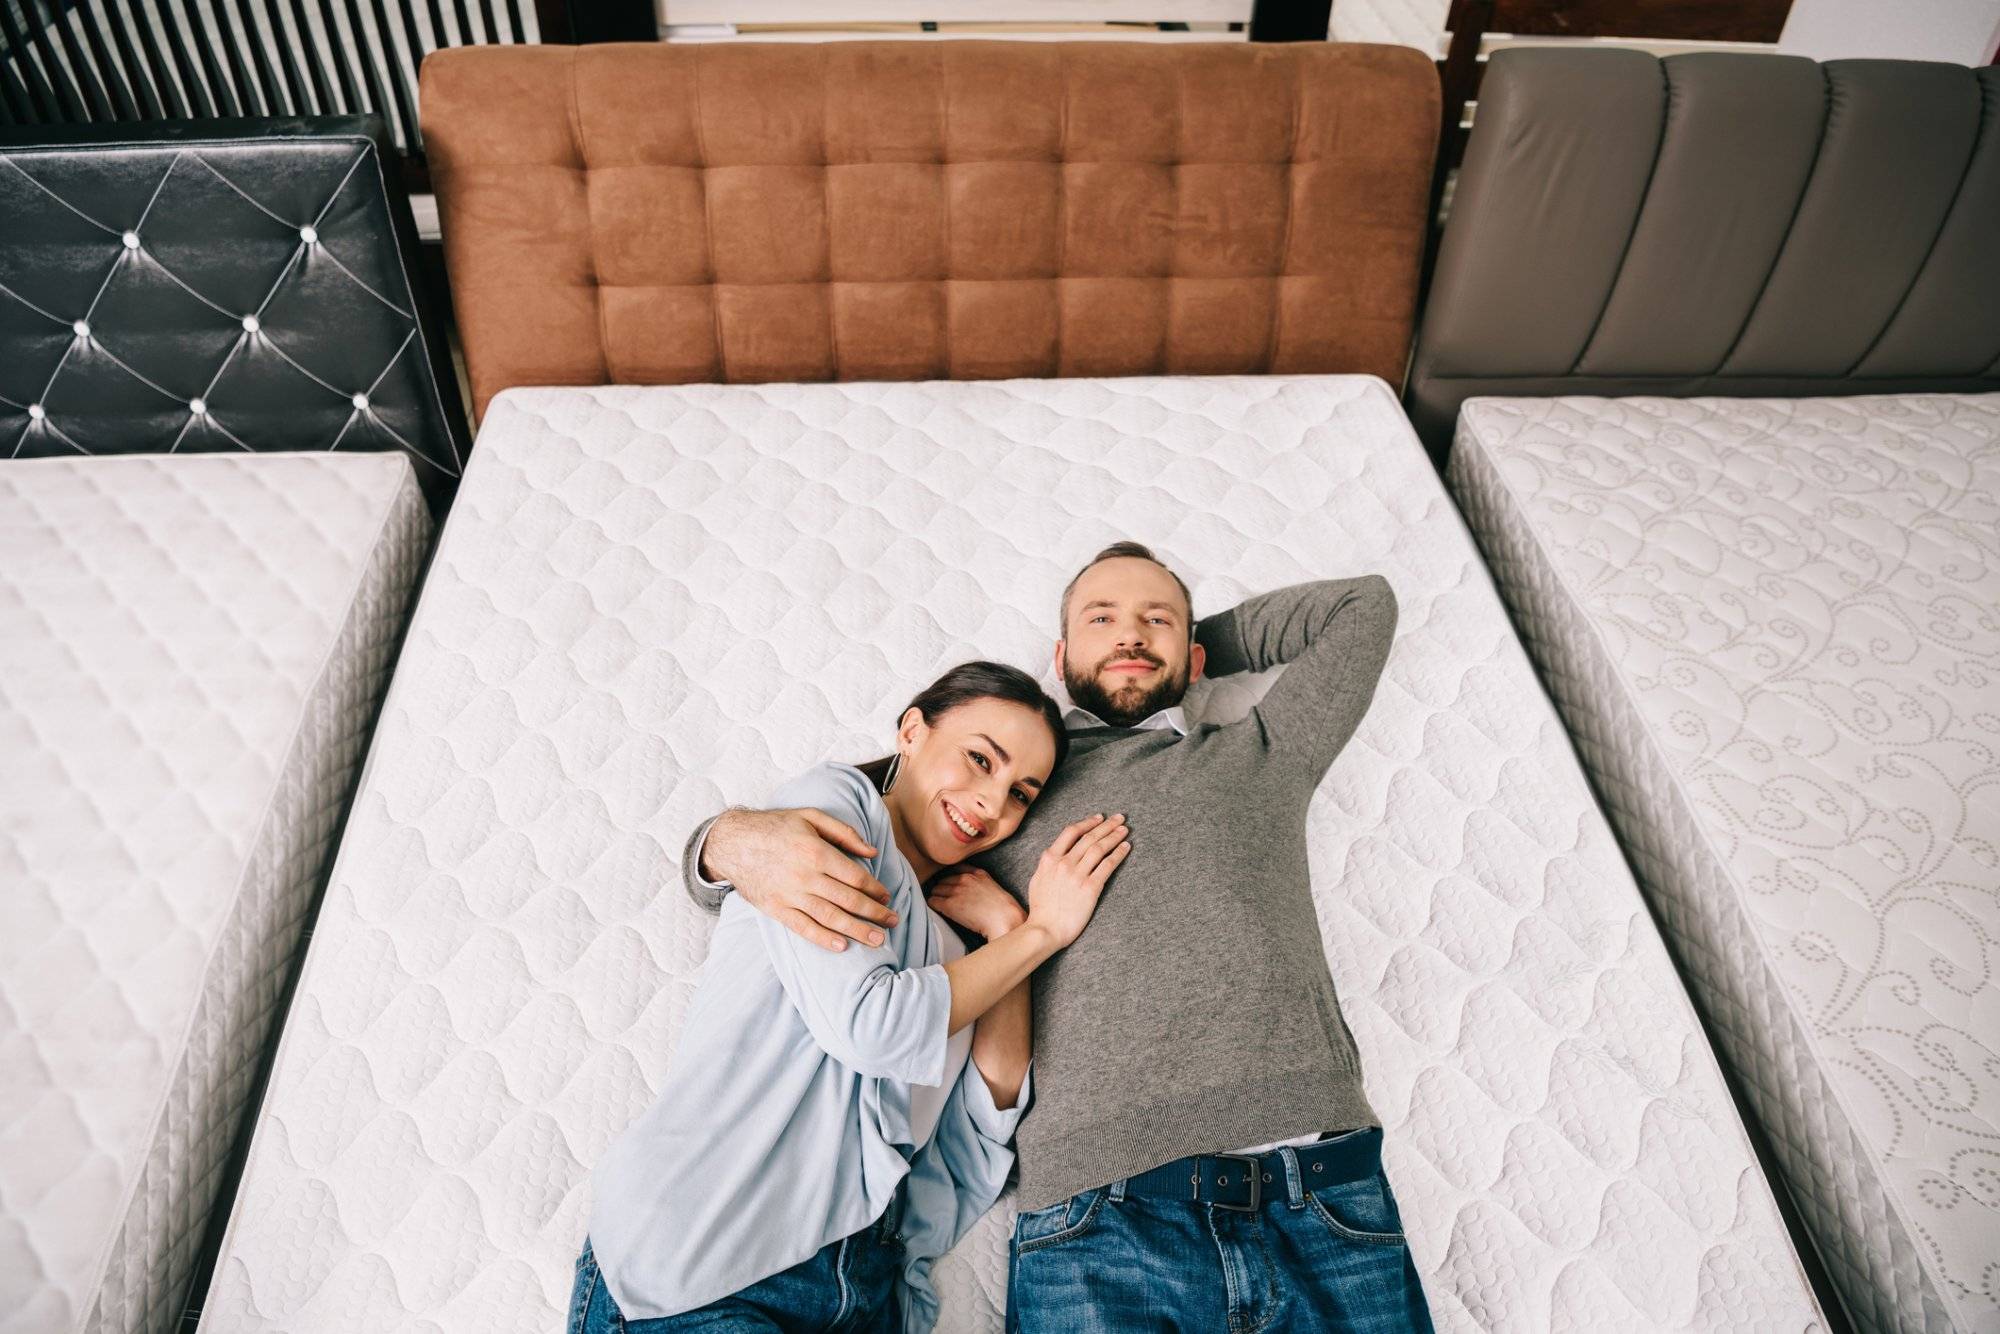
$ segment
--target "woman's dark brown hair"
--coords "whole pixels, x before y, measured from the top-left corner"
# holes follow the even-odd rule
[[[1061,767],[1070,743],[1057,705],[1032,676],[1012,666],[980,659],[955,666],[914,697],[897,715],[899,719],[912,707],[918,709],[927,725],[935,725],[942,716],[961,705],[984,698],[1014,703],[1038,712],[1052,731],[1055,749],[1055,767]],[[892,756],[886,756],[856,765],[880,793]]]

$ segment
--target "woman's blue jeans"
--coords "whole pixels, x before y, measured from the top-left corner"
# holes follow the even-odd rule
[[[665,1318],[628,1320],[621,1314],[604,1282],[587,1240],[578,1262],[566,1334],[734,1334],[738,1331],[822,1331],[858,1334],[898,1334],[902,1323],[896,1286],[902,1263],[902,1247],[886,1214],[869,1228],[828,1244],[805,1261],[705,1306]]]

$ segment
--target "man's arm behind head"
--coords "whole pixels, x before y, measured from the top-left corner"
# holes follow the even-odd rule
[[[882,927],[894,923],[887,889],[854,858],[875,856],[877,850],[848,824],[812,807],[769,810],[730,808],[702,823],[691,834],[681,855],[684,886],[691,899],[706,912],[719,913],[725,893],[737,892],[751,905],[810,942],[832,950],[844,949],[847,939],[879,945]]]
[[[1257,595],[1200,623],[1196,634],[1207,647],[1210,675],[1266,670],[1280,663],[1288,664],[1284,673],[1268,690],[1251,716],[1267,736],[1273,758],[1316,785],[1352,736],[1372,700],[1392,646],[1399,615],[1395,593],[1385,577],[1371,574],[1353,578],[1310,581]]]

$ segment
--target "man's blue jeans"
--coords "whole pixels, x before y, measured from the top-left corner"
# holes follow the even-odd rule
[[[1420,1331],[1433,1329],[1392,1193],[1378,1163],[1372,1175],[1313,1189],[1298,1170],[1273,1172],[1258,1209],[1246,1212],[1211,1203],[1127,1195],[1122,1180],[1018,1216],[1013,1237],[1006,1327],[1009,1334],[1123,1334],[1178,1331],[1224,1334],[1257,1334],[1261,1331]],[[1351,1132],[1374,1137],[1379,1150],[1379,1129]],[[1280,1162],[1290,1150],[1277,1150],[1267,1160]]]

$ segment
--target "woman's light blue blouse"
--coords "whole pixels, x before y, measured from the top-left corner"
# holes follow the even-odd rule
[[[909,862],[897,848],[887,809],[868,778],[849,764],[820,763],[771,794],[768,807],[816,807],[850,824],[880,852],[864,864],[888,890],[899,920],[879,947],[852,941],[840,952],[812,945],[731,894],[726,900],[657,1101],[613,1145],[595,1170],[590,1242],[612,1295],[626,1319],[658,1318],[694,1309],[788,1268],[878,1219],[903,1187],[904,1328],[918,1334],[934,1325],[938,1306],[930,1268],[997,1199],[1013,1163],[1011,1139],[1032,1094],[1026,1081],[1013,1109],[999,1110],[972,1060],[947,1070],[950,991],[939,948],[942,924],[928,908]],[[929,1142],[916,1145],[911,1123],[911,1086],[939,1084],[956,1079]]]

